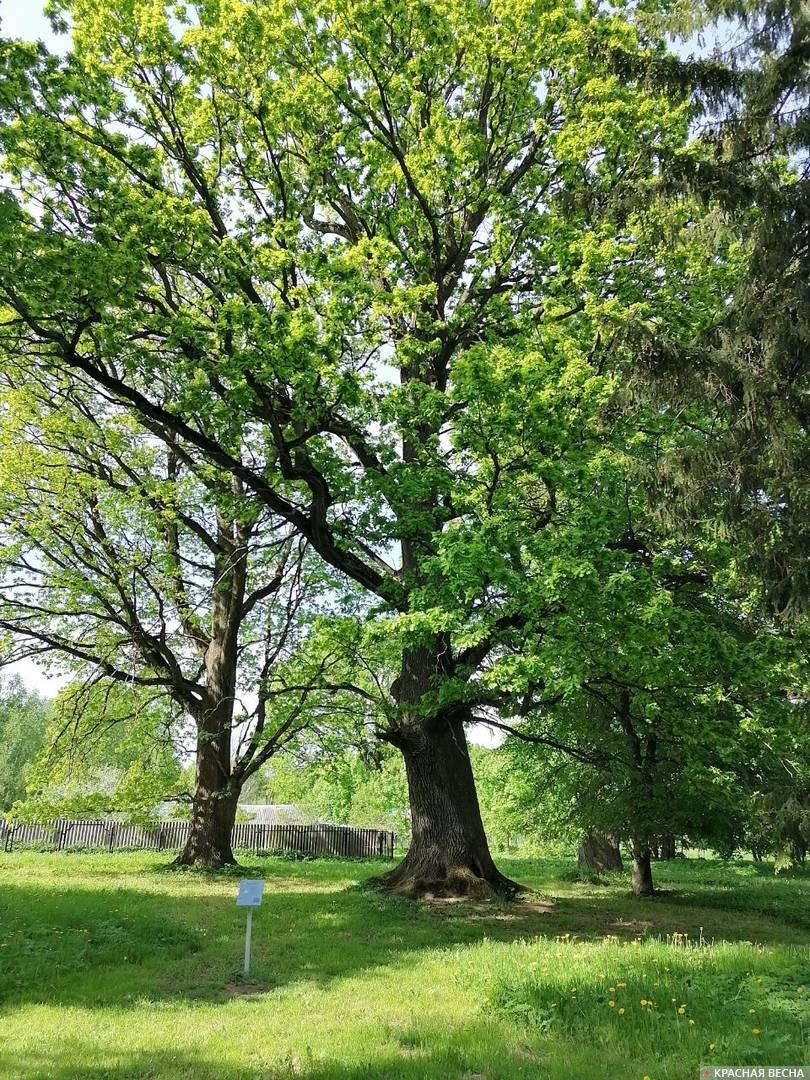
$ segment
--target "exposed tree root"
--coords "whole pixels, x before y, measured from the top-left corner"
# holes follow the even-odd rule
[[[186,849],[179,854],[169,866],[179,868],[192,866],[214,871],[238,865],[237,861],[232,855],[229,857],[213,853],[206,853],[190,851]]]
[[[457,864],[448,867],[440,864],[422,862],[406,858],[400,865],[387,873],[371,879],[369,884],[383,891],[412,897],[429,899],[435,898],[484,899],[493,897],[512,899],[525,888],[501,874],[495,868],[486,876],[467,865]]]

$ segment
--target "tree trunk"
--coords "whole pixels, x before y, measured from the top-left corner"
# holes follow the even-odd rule
[[[671,860],[675,858],[676,854],[676,842],[674,837],[670,835],[666,835],[661,839],[659,851],[659,858],[662,860]]]
[[[179,866],[201,865],[211,869],[216,869],[236,863],[231,846],[233,828],[235,820],[238,794],[228,790],[216,792],[205,791],[198,785],[194,795],[190,835],[182,851],[173,864]]]
[[[597,872],[623,870],[623,864],[618,842],[615,837],[606,834],[596,829],[590,829],[583,837],[578,849],[577,860],[578,867],[583,870],[588,870]]]
[[[632,864],[632,891],[635,896],[651,896],[654,892],[654,888],[652,875],[651,852],[648,844],[638,841],[633,843],[632,850],[633,859]]]
[[[412,716],[396,743],[404,755],[409,789],[412,831],[411,846],[402,864],[375,880],[381,887],[416,896],[435,897],[481,897],[493,894],[512,895],[521,888],[498,871],[490,853],[481,817],[463,722],[459,715],[442,714],[417,724]]]
[[[195,791],[193,795],[191,829],[185,848],[175,861],[175,865],[202,865],[212,869],[235,863],[231,842],[240,787],[232,775],[230,755],[230,729],[232,710],[230,702],[221,698],[204,712],[198,720]]]

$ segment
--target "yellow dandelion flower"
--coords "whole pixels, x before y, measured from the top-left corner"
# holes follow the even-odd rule
[[[752,1034],[756,1036],[757,1036],[761,1033],[760,1029],[755,1027],[756,1028],[752,1028]]]
[[[625,1010],[623,1007],[618,1009],[618,1015],[624,1015],[625,1011]]]
[[[716,1044],[714,1043],[710,1043],[708,1047],[709,1051],[714,1051],[716,1046]]]
[[[647,1005],[648,1003],[646,999],[641,999],[640,1001],[640,1005],[643,1007]]]
[[[610,993],[614,993],[615,991],[615,987],[609,987],[609,991]]]
[[[685,1007],[681,1006],[678,1010],[679,1015],[684,1015],[686,1011]]]
[[[690,1018],[688,1021],[689,1026],[690,1025],[694,1025],[695,1024],[695,1020]]]
[[[609,1007],[613,1008],[614,1006],[615,1008],[615,1000],[610,1000],[608,1003]]]
[[[748,1014],[750,1015],[754,1015],[756,1012],[757,1011],[753,1008],[751,1008],[748,1010]]]
[[[621,988],[625,988],[626,987],[626,983],[624,982],[618,982],[617,985],[617,987]]]

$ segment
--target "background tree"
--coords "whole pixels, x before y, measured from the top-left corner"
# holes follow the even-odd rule
[[[680,208],[698,202],[710,207],[719,260],[736,250],[737,274],[728,280],[724,306],[687,341],[669,325],[640,329],[636,358],[644,393],[662,408],[676,410],[688,421],[691,438],[680,441],[658,478],[661,501],[696,523],[710,518],[735,541],[740,569],[751,574],[764,606],[787,619],[803,618],[808,593],[807,454],[809,368],[806,358],[810,237],[808,170],[810,20],[803,4],[779,1],[710,3],[689,5],[689,30],[701,29],[704,55],[677,59],[648,72],[649,81],[660,86],[668,80],[691,87],[695,153],[675,156],[663,163],[664,215],[676,223]],[[695,223],[687,219],[687,230],[673,228],[659,239],[672,250],[688,248]]]
[[[194,788],[193,779],[184,768],[177,752],[187,741],[187,753],[193,749],[193,733],[186,718],[184,731],[168,696],[116,682],[76,682],[61,693],[54,703],[46,739],[26,777],[25,799],[14,806],[15,816],[26,819],[52,820],[62,816],[82,818],[113,814],[138,822],[154,822],[160,805],[173,801],[177,810],[191,807]]]
[[[345,749],[335,754],[319,753],[310,745],[278,755],[262,770],[261,781],[254,789],[261,798],[271,803],[294,804],[312,819],[369,827],[390,829],[396,832],[400,840],[406,840],[410,830],[407,783],[401,756],[393,748],[377,743],[365,750]]]
[[[764,790],[806,735],[804,637],[788,634],[760,613],[736,567],[731,546],[694,528],[687,537],[662,532],[642,484],[627,480],[627,465],[650,454],[659,437],[654,427],[650,436],[635,435],[630,453],[622,453],[620,442],[588,462],[578,491],[572,484],[558,492],[558,510],[568,521],[567,529],[545,528],[525,551],[525,604],[540,612],[537,635],[530,650],[523,639],[492,657],[481,681],[490,693],[491,723],[527,745],[514,747],[515,772],[535,777],[534,789],[556,808],[556,824],[595,829],[629,839],[633,860],[633,886],[638,895],[652,893],[651,856],[667,838],[678,835],[733,849],[743,838],[740,812],[749,794]]]
[[[70,695],[72,710],[91,709],[84,726],[118,725],[121,707],[136,725],[144,710],[173,708],[176,717],[191,718],[196,775],[190,837],[178,862],[232,863],[231,832],[241,784],[303,725],[308,688],[297,668],[295,693],[285,695],[290,658],[305,635],[304,592],[314,579],[302,567],[303,548],[229,474],[200,478],[176,453],[171,439],[156,442],[129,417],[73,384],[56,387],[19,379],[9,367],[0,414],[2,425],[0,528],[3,537],[0,626],[13,637],[10,658],[52,656],[63,669],[84,680],[87,693]],[[111,705],[109,716],[98,715],[97,701]]]
[[[15,675],[0,681],[0,744],[2,751],[0,758],[0,812],[9,810],[16,801],[24,797],[27,773],[43,747],[50,718],[51,703],[25,687],[20,677]]]

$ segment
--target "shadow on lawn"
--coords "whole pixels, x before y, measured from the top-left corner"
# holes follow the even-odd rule
[[[112,1052],[103,1060],[88,1062],[88,1046],[68,1040],[62,1046],[27,1056],[25,1061],[14,1060],[0,1049],[0,1074],[6,1080],[134,1080],[292,1080],[296,1077],[308,1080],[512,1080],[516,1077],[538,1078],[539,1063],[552,1067],[550,1072],[543,1069],[543,1077],[570,1078],[570,1066],[550,1048],[538,1049],[532,1036],[516,1042],[505,1029],[495,1034],[491,1025],[483,1021],[446,1030],[432,1025],[416,1032],[407,1029],[383,1047],[354,1053],[354,1061],[327,1060],[320,1054],[287,1052],[268,1058],[251,1055],[249,1060],[234,1064],[202,1050],[198,1053],[181,1050]]]
[[[296,1077],[312,1080],[426,1080],[429,1076],[446,1080],[466,1080],[470,1077],[503,1080],[517,1076],[538,1077],[536,1067],[525,1062],[504,1067],[487,1065],[487,1074],[475,1073],[461,1065],[448,1071],[446,1054],[425,1054],[408,1061],[394,1058],[375,1058],[373,1063],[346,1065],[335,1063],[309,1067],[305,1065],[280,1063],[272,1068],[253,1067],[248,1069],[224,1067],[202,1057],[154,1053],[147,1053],[128,1056],[117,1066],[61,1066],[51,1058],[43,1056],[22,1065],[9,1061],[0,1052],[0,1068],[4,1077],[16,1080],[88,1080],[209,1080],[279,1080]],[[505,1061],[514,1062],[510,1056]]]
[[[264,903],[254,917],[252,978],[269,989],[298,981],[321,984],[394,963],[399,955],[420,950],[476,943],[485,938],[501,941],[538,937],[625,938],[683,932],[708,938],[793,943],[807,941],[802,927],[757,911],[724,910],[722,894],[683,891],[648,901],[632,900],[616,889],[596,889],[579,896],[564,896],[550,903],[530,897],[516,903],[417,903],[355,888],[334,889],[334,881],[321,881],[322,891],[300,889],[309,882],[301,868],[284,878],[282,892],[272,869],[252,865],[250,872],[268,873]],[[244,914],[235,908],[232,895],[203,891],[200,880],[188,881],[195,889],[184,895],[127,889],[72,887],[69,877],[62,886],[5,882],[0,895],[0,998],[6,1006],[27,1003],[133,1006],[147,1002],[184,999],[212,1003],[231,1000],[225,985],[239,973],[243,945]]]

